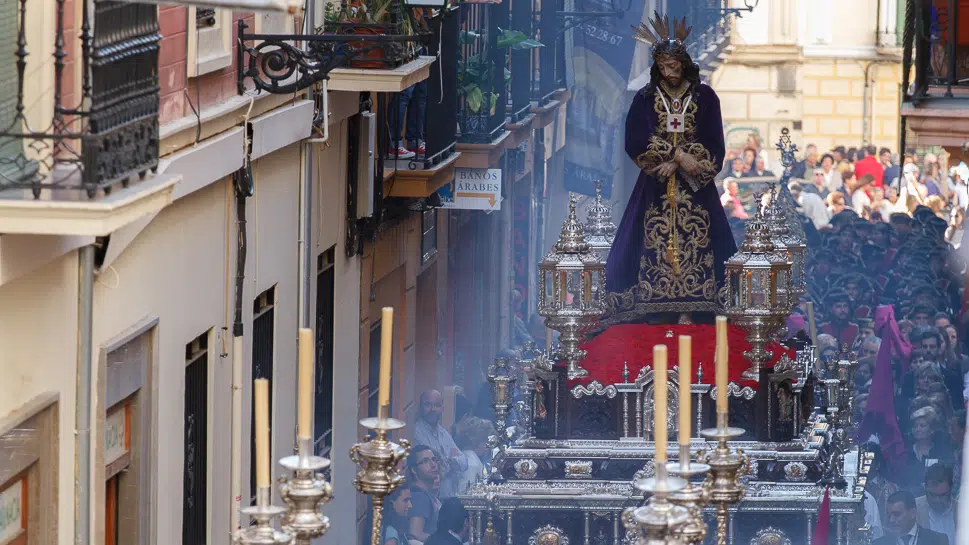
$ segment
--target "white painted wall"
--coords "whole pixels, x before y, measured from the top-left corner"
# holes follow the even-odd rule
[[[770,18],[772,1],[760,1],[752,12],[743,12],[742,16],[734,19],[734,35],[737,39],[736,43],[743,45],[766,45],[770,43]],[[730,7],[744,8],[744,0],[731,0]]]
[[[356,470],[348,455],[349,448],[360,439],[358,435],[358,385],[360,340],[361,262],[359,257],[347,258],[345,250],[346,232],[346,195],[347,119],[340,119],[354,111],[355,103],[351,102],[348,111],[340,112],[338,106],[331,109],[337,116],[331,117],[330,140],[327,146],[317,144],[312,147],[316,169],[313,193],[312,243],[313,251],[313,275],[316,270],[316,256],[335,245],[335,282],[333,408],[332,481],[334,500],[324,507],[324,513],[330,518],[331,528],[319,542],[327,544],[357,544],[355,519],[358,494],[352,483]],[[310,300],[315,309],[316,285],[315,276],[311,284]],[[312,322],[315,329],[315,317]]]
[[[0,287],[0,371],[3,375],[0,385],[0,414],[8,414],[42,392],[55,391],[59,393],[59,432],[60,436],[57,510],[58,526],[58,545],[73,544],[74,520],[74,421],[77,339],[77,251],[71,251],[42,268]]]
[[[227,544],[231,497],[229,480],[231,395],[231,331],[236,251],[235,207],[230,180],[226,178],[173,203],[153,220],[106,272],[101,275],[95,289],[94,340],[95,348],[146,317],[159,319],[156,334],[158,361],[153,362],[155,397],[155,489],[154,512],[155,543],[175,543],[181,540],[185,345],[209,329],[215,330],[211,350],[228,356],[213,359],[215,367],[209,393],[213,410],[208,424],[213,447],[208,456],[212,488],[210,512],[214,544]],[[248,200],[248,248],[243,310],[246,335],[243,399],[243,499],[248,499],[249,429],[252,301],[259,294],[275,284],[277,297],[273,389],[273,459],[292,454],[295,420],[297,209],[299,173],[298,146],[292,145],[254,163],[255,195]]]

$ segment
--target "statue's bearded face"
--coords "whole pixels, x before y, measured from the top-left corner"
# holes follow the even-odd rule
[[[683,64],[678,60],[670,56],[662,55],[655,60],[661,75],[666,82],[673,87],[679,87],[683,80]]]

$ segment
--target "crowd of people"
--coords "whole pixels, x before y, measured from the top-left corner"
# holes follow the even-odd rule
[[[480,396],[486,401],[475,407],[470,407],[460,390],[455,397],[455,424],[449,429],[442,424],[445,402],[443,394],[435,389],[421,393],[418,419],[414,426],[411,449],[406,462],[406,480],[403,486],[390,495],[386,503],[382,545],[460,545],[467,541],[469,529],[468,514],[456,496],[467,489],[482,476],[493,449],[488,441],[495,431],[488,413],[487,396]]]
[[[963,163],[944,170],[937,156],[909,151],[898,162],[889,149],[837,147],[822,155],[810,144],[786,180],[801,212],[808,245],[807,276],[808,293],[791,323],[808,330],[806,301],[813,301],[817,322],[817,339],[823,364],[837,359],[846,348],[857,354],[851,426],[857,441],[877,454],[865,496],[865,516],[877,545],[894,545],[902,535],[920,536],[904,541],[910,544],[956,545],[956,519],[969,387],[969,315],[960,314],[967,257],[961,244],[965,208],[969,203],[969,168]],[[460,390],[455,397],[454,425],[448,429],[443,426],[444,396],[433,389],[422,394],[407,469],[407,484],[391,496],[384,522],[384,545],[431,545],[463,543],[467,538],[469,516],[455,497],[481,477],[492,451],[488,438],[495,433],[485,391],[479,392],[477,406],[471,406]],[[771,178],[767,154],[753,134],[742,152],[729,154],[720,177],[721,198],[739,242],[743,237],[743,224],[752,211],[739,190],[744,178]],[[516,340],[532,338],[524,323],[516,325]]]
[[[956,545],[956,518],[969,386],[969,316],[960,314],[967,259],[961,244],[964,214],[969,201],[969,167],[962,163],[944,170],[937,155],[926,154],[921,158],[910,149],[899,162],[889,149],[869,146],[858,149],[839,146],[822,155],[810,144],[785,180],[801,211],[808,245],[806,276],[809,293],[789,324],[808,329],[806,301],[812,301],[817,313],[817,339],[823,363],[833,361],[846,348],[854,352],[859,362],[855,372],[852,427],[857,440],[877,454],[865,499],[866,517],[877,543],[896,544],[901,537],[920,532],[925,543]],[[743,221],[750,213],[744,209],[736,178],[759,176],[757,162],[763,153],[756,138],[749,138],[744,152],[730,154],[720,175],[723,206],[743,239]]]

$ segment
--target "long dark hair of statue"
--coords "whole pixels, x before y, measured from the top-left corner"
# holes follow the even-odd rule
[[[693,94],[695,101],[700,83],[700,67],[687,55],[673,55],[676,60],[680,61],[683,67],[683,78],[691,84],[691,94]],[[650,71],[650,80],[644,91],[644,95],[648,96],[655,93],[656,87],[663,78],[659,70],[657,59],[661,56],[668,56],[663,53],[657,53],[653,58],[653,62]]]

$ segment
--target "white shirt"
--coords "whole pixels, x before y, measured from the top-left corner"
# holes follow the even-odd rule
[[[871,530],[873,539],[877,539],[883,536],[883,531],[880,519],[880,515],[876,499],[868,492],[866,490],[864,493],[863,505],[865,512],[864,520],[867,523]]]
[[[468,490],[470,486],[476,482],[481,476],[484,466],[479,457],[474,451],[470,449],[463,451],[465,456],[468,461],[468,467],[461,475],[458,480],[457,492],[462,493]]]
[[[954,198],[958,206],[964,210],[969,206],[969,186],[961,180],[951,185],[953,185]]]
[[[863,190],[857,189],[851,196],[851,203],[852,207],[859,216],[861,215],[866,207],[871,207],[871,200]]]
[[[814,224],[816,228],[821,228],[826,226],[830,221],[830,214],[821,197],[815,194],[802,191],[799,197],[798,202],[805,216],[809,218]]]
[[[910,531],[897,538],[898,545],[917,545],[918,535],[918,524],[914,524]],[[912,536],[907,542],[902,538],[905,536]]]
[[[931,508],[927,509],[929,521],[928,526],[930,530],[941,533],[947,536],[950,545],[955,545],[956,526],[955,521],[955,514],[951,504],[950,506],[944,513],[937,513]]]
[[[454,497],[457,493],[458,480],[462,472],[468,468],[468,461],[464,454],[459,450],[448,432],[439,423],[434,429],[422,419],[418,419],[414,427],[414,439],[416,443],[428,446],[440,460],[443,472],[441,476],[440,499]]]

